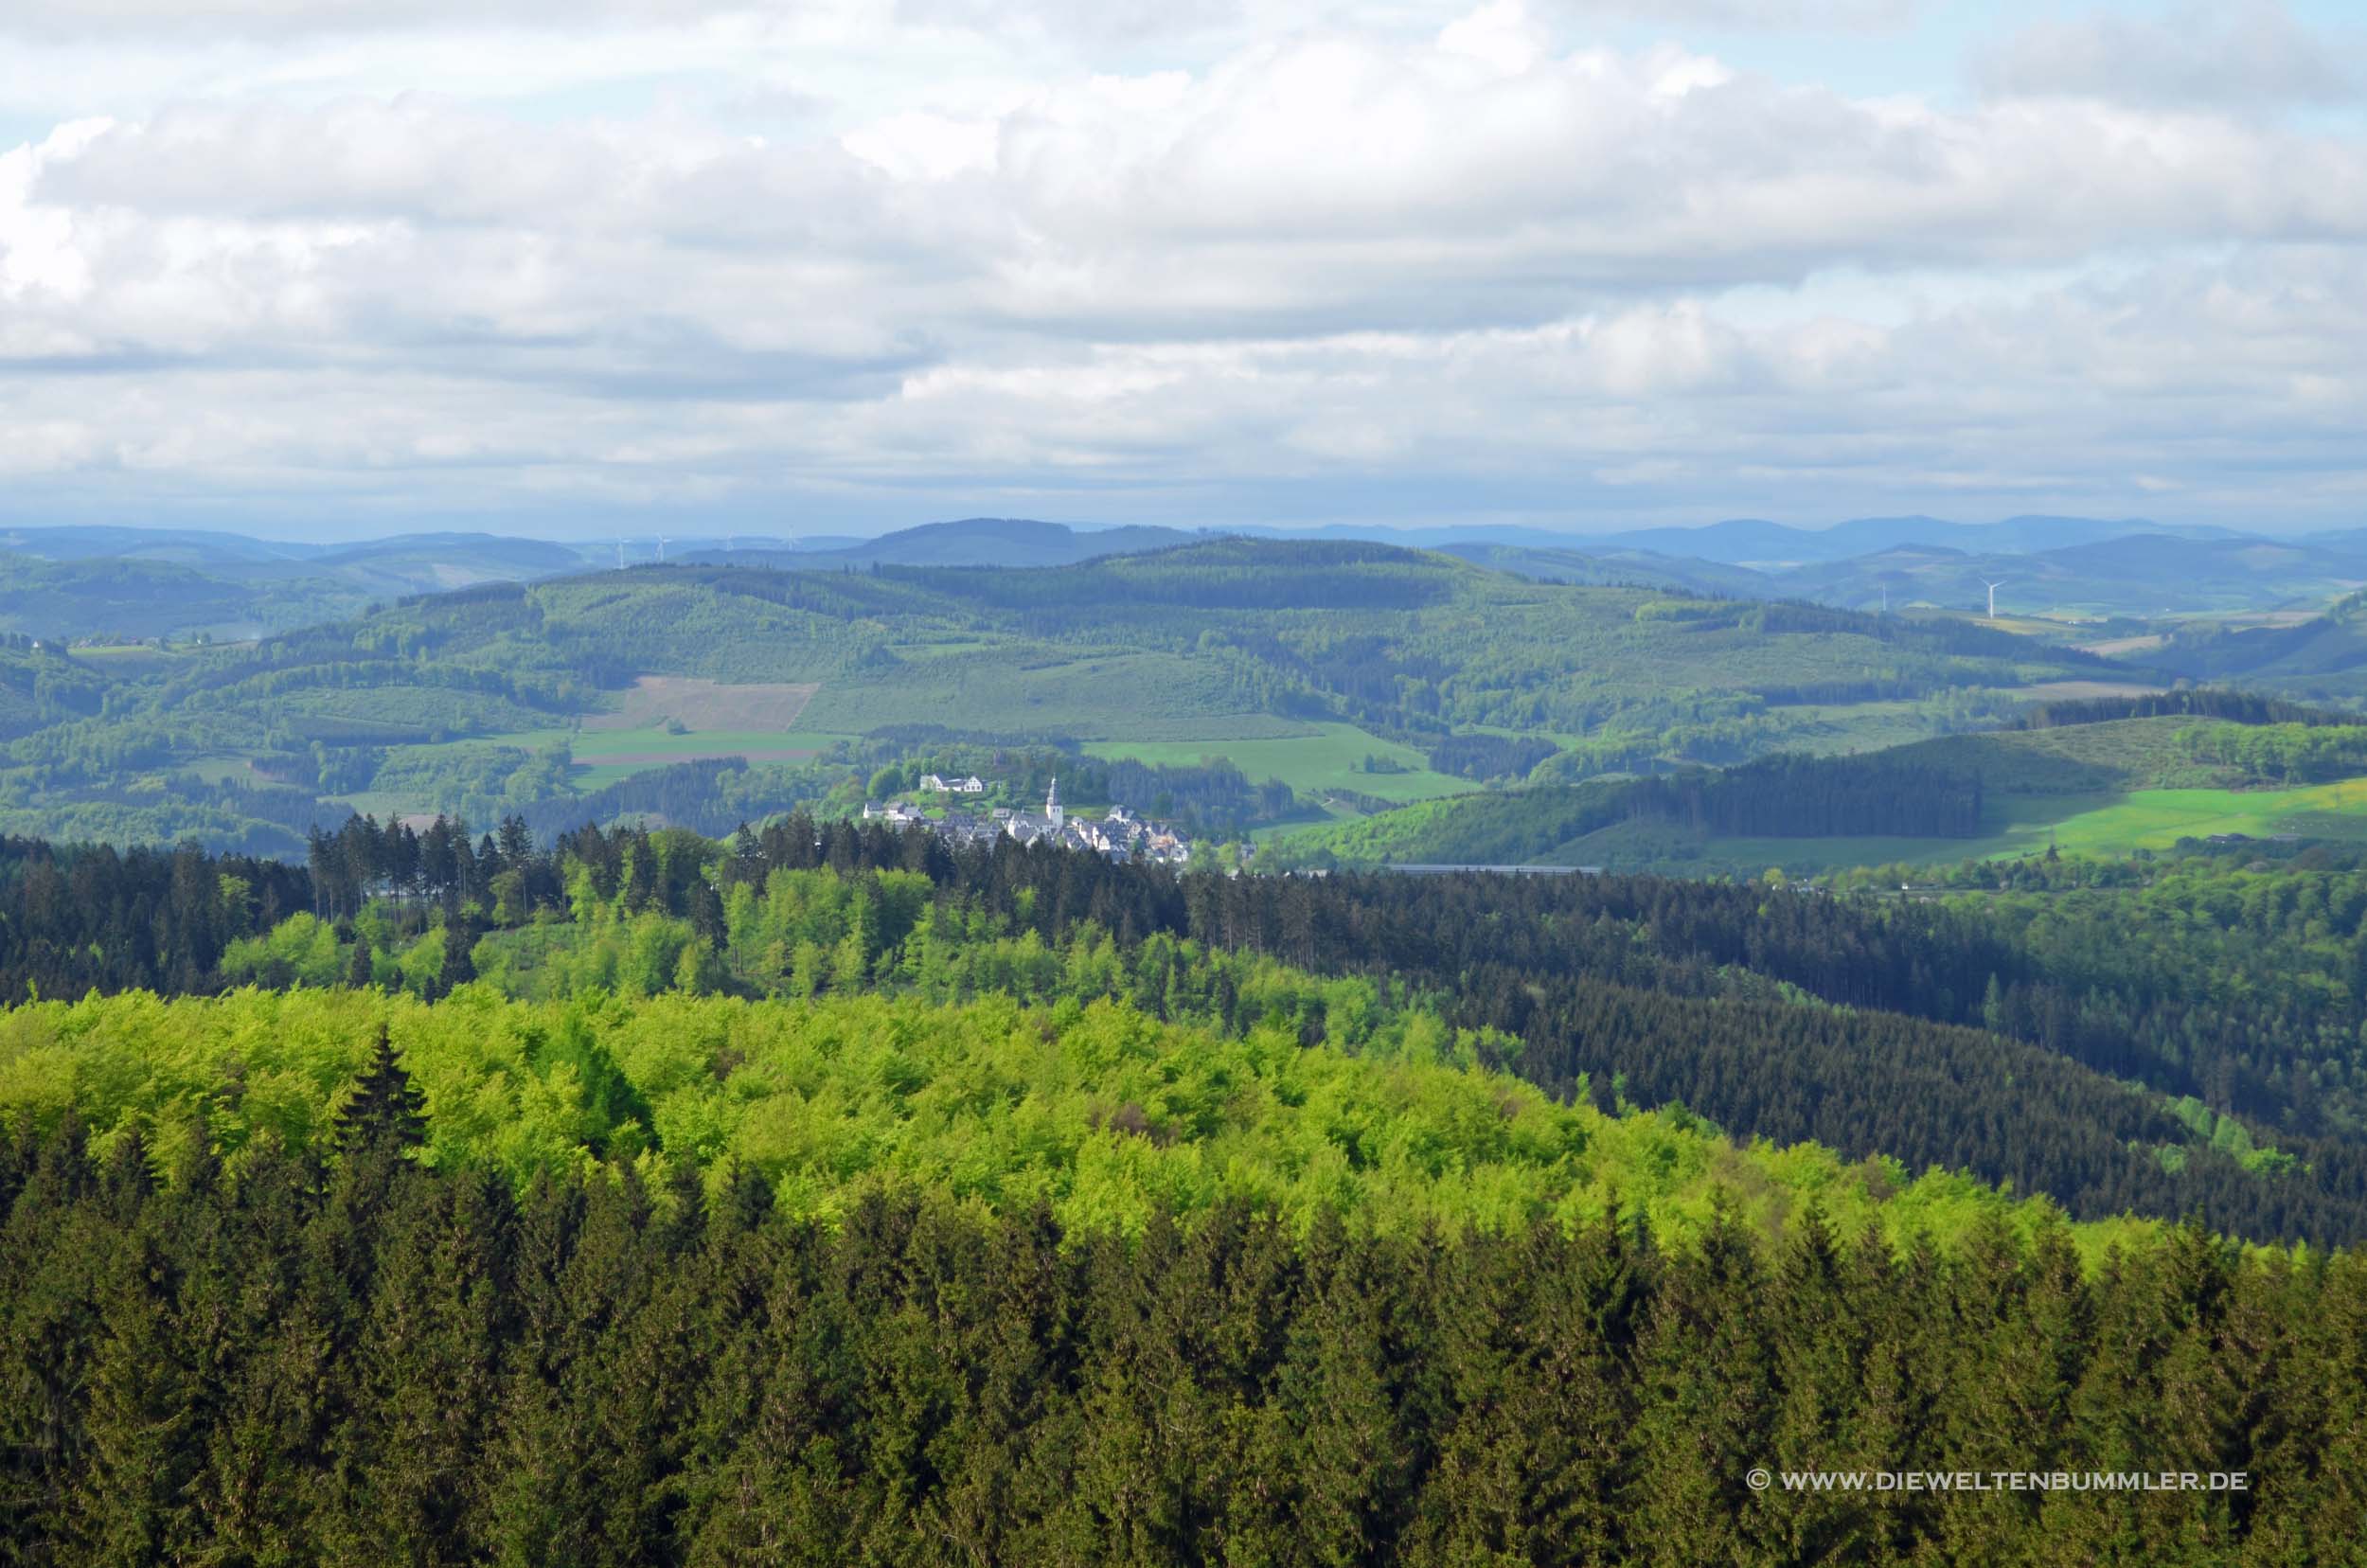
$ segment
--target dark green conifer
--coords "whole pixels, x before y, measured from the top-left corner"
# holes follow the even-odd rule
[[[365,1149],[400,1150],[419,1148],[425,1144],[424,1100],[395,1055],[387,1025],[381,1024],[371,1060],[335,1121],[335,1142],[340,1153],[349,1157]]]

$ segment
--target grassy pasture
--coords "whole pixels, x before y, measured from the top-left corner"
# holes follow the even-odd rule
[[[187,658],[184,652],[149,644],[86,645],[71,649],[71,658],[115,678],[127,679],[169,671]]]
[[[2062,853],[2113,855],[2172,848],[2180,839],[2230,835],[2265,839],[2284,834],[2367,843],[2367,778],[2353,779],[2292,790],[2169,789],[2046,796],[1994,796],[1984,807],[1984,834],[1970,840],[1864,837],[1820,839],[1718,838],[1698,841],[1696,853],[1677,856],[1702,864],[1821,869],[1867,864],[2007,858],[2057,848]],[[1567,845],[1555,860],[1579,864],[1612,863],[1622,846],[1613,829]]]

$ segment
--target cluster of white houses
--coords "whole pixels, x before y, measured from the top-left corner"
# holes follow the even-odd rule
[[[900,800],[882,805],[865,803],[863,820],[879,820],[899,828],[921,826],[958,845],[988,844],[1006,835],[1023,845],[1041,843],[1094,851],[1115,861],[1183,864],[1190,859],[1193,842],[1171,825],[1143,819],[1120,804],[1099,818],[1070,817],[1059,801],[1057,779],[1053,780],[1041,813],[998,808],[982,814],[949,811],[939,820]],[[943,780],[931,774],[922,778],[922,789],[951,793],[983,793],[985,786],[979,779]]]

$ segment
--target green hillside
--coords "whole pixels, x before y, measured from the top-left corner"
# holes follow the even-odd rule
[[[1771,866],[1797,872],[1842,866],[2076,852],[2111,855],[2219,837],[2367,842],[2367,726],[2242,723],[2223,720],[2163,716],[1932,739],[1825,764],[1840,775],[1925,780],[1898,784],[1902,794],[1929,789],[1933,778],[1979,782],[1979,810],[1944,832],[1815,829],[1778,832],[1735,831],[1637,802],[1641,785],[1614,779],[1474,794],[1275,834],[1268,842],[1273,864],[1535,864],[1751,874]]]
[[[2251,688],[2355,707],[2367,701],[2367,592],[2357,592],[2341,599],[2323,614],[2298,620],[2277,619],[2273,624],[2234,626],[2204,622],[2182,627],[2142,657],[2164,669],[2201,680],[2239,683]]]
[[[1737,1146],[1681,1112],[1605,1115],[1586,1104],[1558,1105],[1518,1078],[1451,1065],[1452,1038],[1425,1023],[1385,1058],[1308,1048],[1276,1028],[1233,1038],[1151,1020],[1118,1003],[1030,1011],[1004,998],[951,1007],[856,995],[794,1005],[671,995],[576,1005],[518,1003],[466,989],[436,1005],[376,992],[298,990],[167,1001],[142,996],[17,1007],[0,1014],[0,1127],[53,1126],[70,1106],[103,1149],[136,1131],[168,1173],[198,1123],[235,1172],[247,1150],[317,1145],[384,1024],[424,1101],[430,1164],[494,1168],[522,1185],[537,1172],[632,1159],[653,1190],[676,1168],[758,1172],[792,1213],[836,1218],[862,1192],[881,1185],[925,1187],[1011,1212],[1046,1203],[1066,1228],[1138,1231],[1153,1211],[1196,1215],[1228,1200],[1345,1217],[1358,1230],[1408,1234],[1431,1225],[1517,1233],[1543,1221],[1573,1230],[1615,1204],[1672,1241],[1700,1232],[1720,1189],[1767,1229],[1813,1203],[1853,1235],[1877,1222],[1896,1238],[1960,1235],[1981,1215],[2003,1217],[2025,1234],[2060,1218],[2045,1200],[2019,1202],[1937,1171],[1912,1179],[1890,1161],[1849,1165],[1818,1147]],[[2158,1228],[2129,1220],[2079,1226],[2091,1255]]]
[[[870,773],[930,743],[1053,741],[1176,766],[1215,758],[1299,791],[1303,813],[1429,794],[1526,773],[1564,745],[1580,773],[1646,759],[1728,762],[1794,744],[1843,750],[1862,706],[1868,740],[1954,726],[2035,685],[2112,673],[2114,666],[1984,628],[1522,580],[1443,556],[1379,545],[1226,541],[1030,570],[893,567],[793,574],[730,564],[676,565],[466,588],[246,645],[134,660],[105,652],[66,664],[9,719],[19,733],[0,753],[0,830],[159,840],[186,834],[290,851],[309,826],[358,805],[382,812],[502,811],[582,798],[588,810],[722,812],[716,765],[733,773],[728,810],[754,813],[860,797]],[[646,771],[701,758],[705,771],[650,788],[642,804],[593,795]],[[667,740],[624,747],[592,731],[662,730]]]
[[[1736,1149],[1684,1117],[1560,1109],[1505,1081],[1251,1041],[1227,1049],[1123,1014],[668,1003],[568,1014],[459,997],[432,1008],[248,996],[34,1009],[58,1052],[162,1061],[240,1124],[277,1109],[315,1136],[294,1148],[264,1131],[222,1157],[172,1119],[117,1115],[96,1141],[60,1116],[1,1146],[0,1450],[23,1482],[0,1496],[5,1537],[40,1561],[119,1544],[123,1560],[766,1564],[1798,1562],[1800,1541],[1880,1542],[1899,1561],[2340,1562],[2359,1537],[2366,1272],[2357,1255],[2239,1249],[2193,1225],[2066,1226],[2044,1207],[1938,1178],[1894,1191],[1881,1162],[1842,1168],[1815,1149]],[[614,1103],[677,1123],[684,1150],[636,1150]],[[1923,1485],[1897,1496],[1810,1482],[1904,1467]],[[347,1042],[383,1017],[404,1048]]]

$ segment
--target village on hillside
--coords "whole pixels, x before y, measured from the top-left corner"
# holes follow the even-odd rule
[[[956,846],[988,845],[1007,836],[1025,846],[1040,843],[1096,852],[1113,861],[1185,865],[1192,857],[1194,844],[1182,830],[1167,823],[1145,819],[1123,805],[1113,805],[1100,817],[1072,816],[1059,802],[1058,779],[1052,780],[1041,813],[999,807],[981,812],[947,808],[936,816],[903,799],[863,805],[862,818],[899,828],[917,827],[935,832]],[[977,776],[952,778],[925,773],[918,781],[920,792],[956,798],[985,794],[988,786]]]

